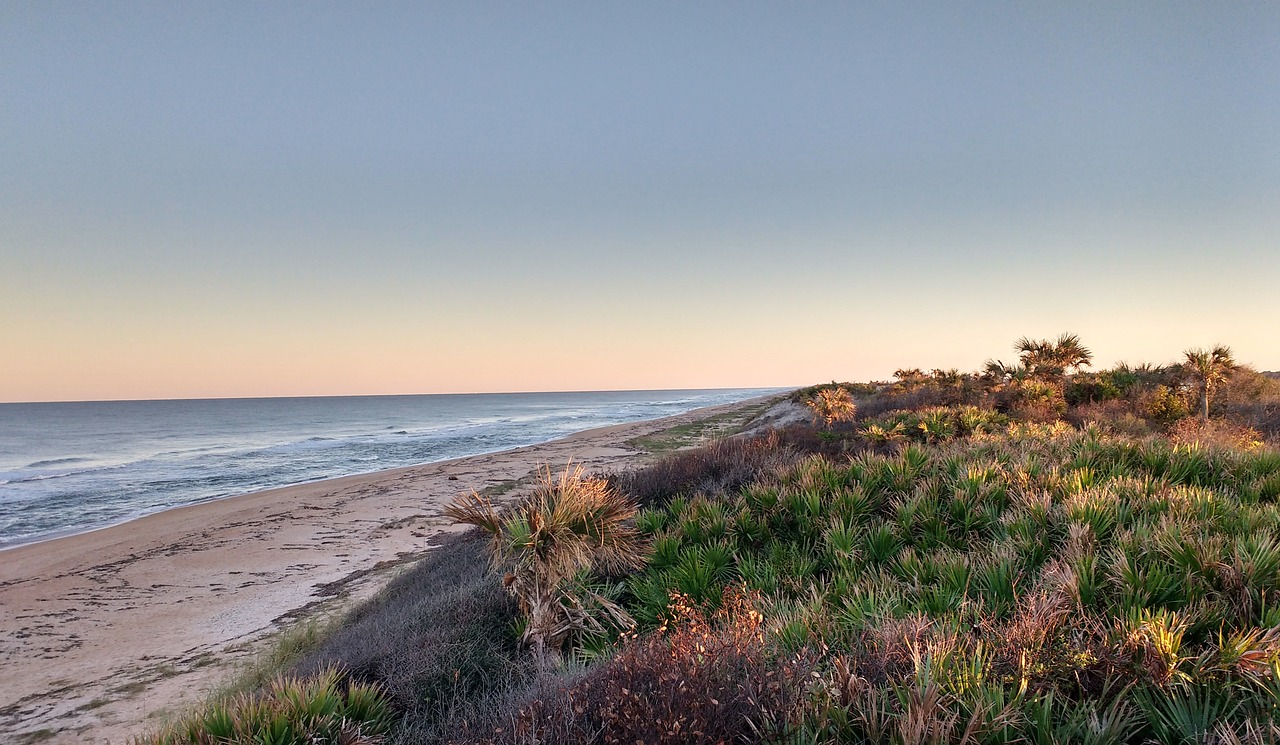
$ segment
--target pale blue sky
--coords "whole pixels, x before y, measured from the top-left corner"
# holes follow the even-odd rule
[[[0,3],[0,349],[0,400],[805,384],[817,380],[883,378],[900,366],[976,368],[987,357],[1009,356],[1013,338],[1079,332],[1102,362],[1174,359],[1184,348],[1224,342],[1261,368],[1280,368],[1280,67],[1280,4],[985,4],[494,4]]]

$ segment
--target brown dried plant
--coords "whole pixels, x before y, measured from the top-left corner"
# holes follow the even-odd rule
[[[584,742],[665,745],[778,742],[800,722],[812,675],[812,661],[802,656],[780,656],[770,644],[757,594],[730,588],[717,611],[707,612],[688,597],[673,592],[667,617],[656,633],[625,637],[613,657],[595,667],[578,684],[558,690],[527,705],[493,737],[492,742],[555,745]]]
[[[447,506],[444,513],[458,522],[478,526],[491,534],[490,555],[493,568],[505,571],[502,584],[515,597],[527,621],[522,641],[541,653],[560,650],[566,638],[576,633],[603,631],[603,621],[621,628],[631,628],[635,623],[619,605],[585,587],[578,579],[581,573],[593,570],[619,572],[643,566],[646,554],[644,541],[632,522],[637,508],[604,480],[584,476],[582,467],[569,464],[558,478],[546,466],[533,493],[517,505],[501,512],[486,498],[474,492],[460,497]]]

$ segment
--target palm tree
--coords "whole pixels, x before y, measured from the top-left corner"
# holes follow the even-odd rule
[[[910,393],[920,389],[929,383],[929,377],[919,368],[912,368],[910,369],[900,369],[895,371],[894,375],[898,382],[894,386],[895,391],[903,393]]]
[[[1020,353],[1021,364],[1034,377],[1047,380],[1061,380],[1068,370],[1078,371],[1082,367],[1091,366],[1092,352],[1084,346],[1077,334],[1063,333],[1056,341],[1044,340],[1033,340],[1025,336],[1015,342],[1014,349]]]
[[[990,384],[999,386],[1026,378],[1028,374],[1027,369],[1021,365],[1009,365],[1001,360],[989,359],[985,362],[981,377]]]
[[[961,373],[957,368],[952,368],[947,370],[937,369],[932,369],[929,375],[936,384],[945,389],[956,389],[962,387],[969,376],[965,373]]]
[[[1184,371],[1191,379],[1200,392],[1202,414],[1206,422],[1209,416],[1209,404],[1213,388],[1226,379],[1230,373],[1238,367],[1233,358],[1230,348],[1222,345],[1218,345],[1210,350],[1197,349],[1184,351],[1185,360],[1182,366]]]
[[[1092,360],[1092,351],[1083,345],[1078,335],[1074,334],[1064,333],[1057,340],[1054,346],[1055,355],[1058,363],[1066,370],[1079,373],[1080,368],[1091,366]]]
[[[824,388],[819,390],[804,403],[823,421],[825,427],[829,429],[835,422],[852,420],[856,413],[856,406],[852,398],[850,391],[842,386],[838,386],[831,388]]]
[[[445,508],[445,514],[459,522],[477,526],[491,534],[490,555],[494,570],[505,570],[503,585],[516,599],[528,622],[521,641],[541,654],[559,650],[567,637],[574,633],[605,630],[599,617],[620,628],[633,628],[634,622],[620,606],[583,586],[582,575],[594,569],[609,572],[625,571],[643,566],[646,554],[643,539],[630,520],[636,515],[636,507],[602,479],[584,477],[582,467],[569,464],[558,480],[548,467],[542,470],[539,484],[526,500],[500,513],[488,499],[474,492],[457,498]]]

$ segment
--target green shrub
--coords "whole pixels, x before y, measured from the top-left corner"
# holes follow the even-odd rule
[[[1165,425],[1171,424],[1189,415],[1190,408],[1185,398],[1164,385],[1158,385],[1144,402],[1146,417]]]

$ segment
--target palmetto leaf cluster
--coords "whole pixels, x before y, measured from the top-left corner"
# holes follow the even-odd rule
[[[841,385],[817,390],[805,402],[826,428],[830,428],[837,422],[851,421],[856,415],[856,405],[849,390]]]
[[[631,502],[613,490],[605,480],[585,476],[581,466],[570,465],[557,477],[546,467],[532,495],[507,510],[499,510],[488,499],[474,492],[459,498],[446,507],[445,514],[459,522],[477,526],[491,534],[490,555],[494,568],[504,572],[503,584],[516,599],[527,621],[522,641],[541,651],[559,650],[569,635],[603,629],[602,622],[626,628],[633,622],[620,606],[585,584],[585,573],[595,571],[614,573],[638,568],[644,561],[644,544],[632,521],[637,511]]]

